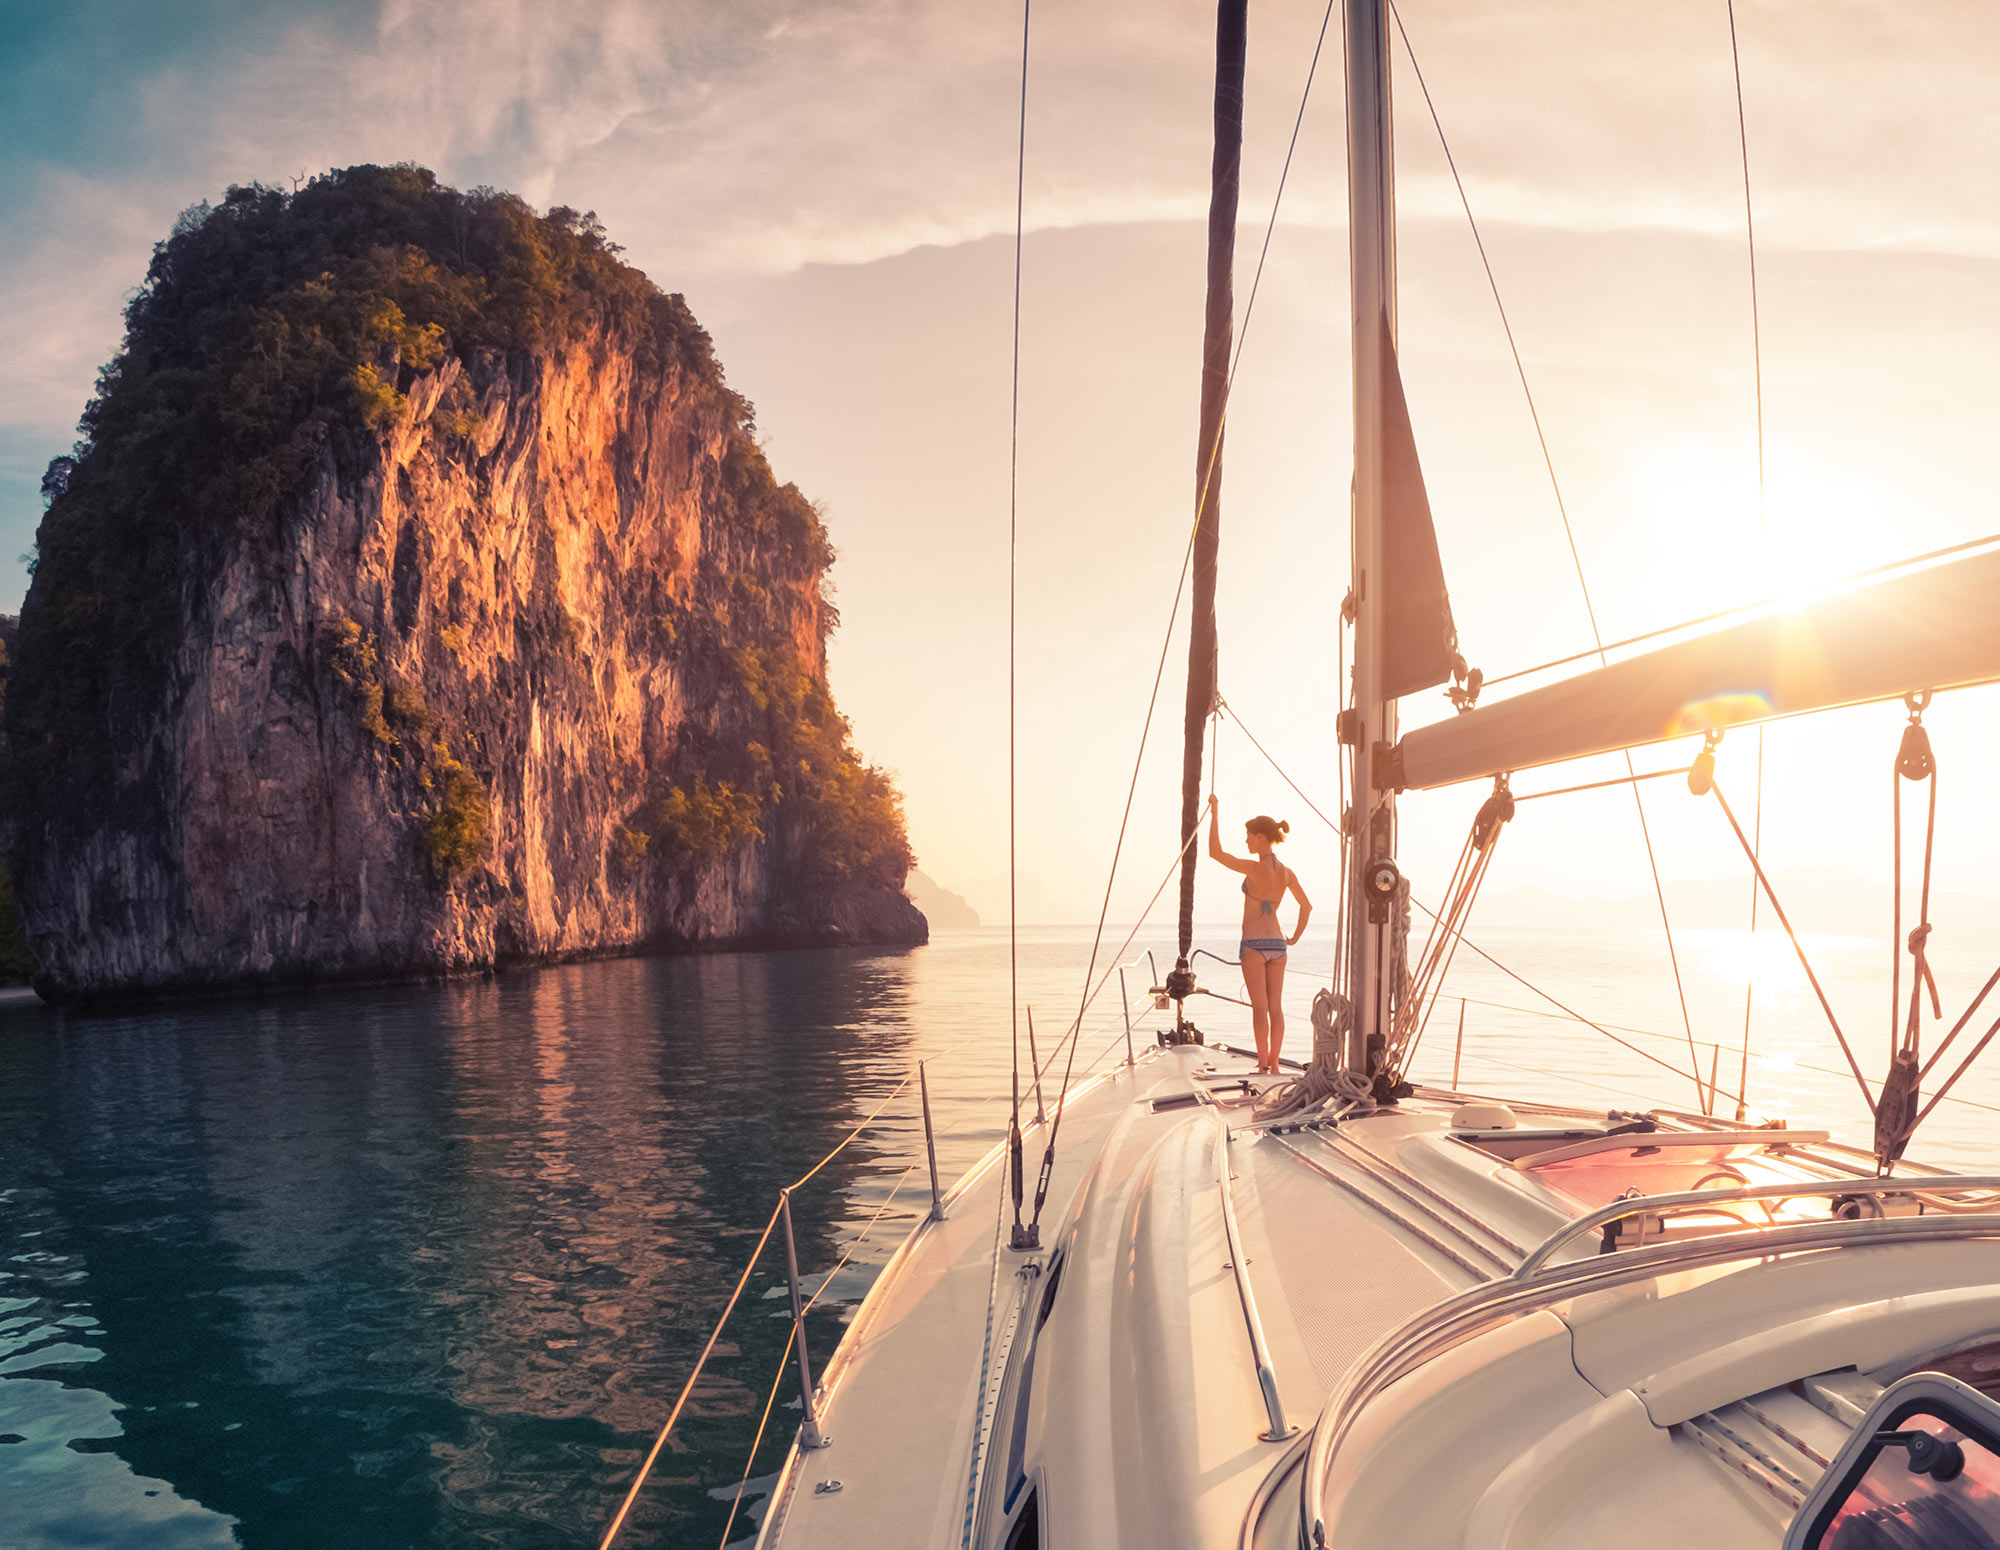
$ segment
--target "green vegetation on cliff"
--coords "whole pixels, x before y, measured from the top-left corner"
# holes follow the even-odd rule
[[[178,712],[183,645],[203,640],[214,578],[247,555],[277,585],[302,548],[300,521],[332,492],[349,500],[382,465],[384,438],[428,374],[461,367],[419,429],[444,460],[474,466],[486,392],[526,391],[538,364],[589,342],[631,362],[637,403],[672,401],[720,438],[721,461],[702,488],[704,531],[716,535],[691,586],[668,571],[634,577],[656,649],[724,698],[720,715],[692,718],[666,758],[650,758],[610,859],[625,879],[668,876],[780,838],[798,882],[899,881],[910,858],[898,798],[888,778],[860,761],[823,682],[823,637],[836,615],[821,599],[817,641],[805,608],[832,553],[816,508],[794,486],[777,482],[756,439],[752,407],[727,387],[709,341],[684,304],[621,260],[594,217],[560,207],[540,215],[512,194],[447,189],[423,168],[361,166],[327,174],[292,192],[248,185],[182,215],[126,310],[126,339],[83,414],[75,455],[52,466],[4,731],[12,756],[0,761],[0,810],[82,826],[125,808],[136,814],[178,778],[152,734]],[[411,860],[447,887],[476,875],[501,820],[491,744],[466,733],[464,706],[395,679],[388,622],[342,617],[314,624],[310,693],[363,732],[370,767],[391,771],[409,809]],[[580,651],[579,629],[552,588],[542,589],[518,625],[533,651]],[[45,828],[26,821],[11,836],[16,878],[25,878]],[[468,646],[462,621],[435,625],[439,659],[459,662]]]
[[[101,793],[115,766],[102,708],[158,694],[190,595],[163,580],[198,580],[231,544],[273,533],[323,467],[348,478],[362,466],[381,422],[401,411],[410,381],[448,356],[553,348],[590,324],[610,329],[646,368],[676,370],[719,395],[739,422],[748,411],[724,386],[707,337],[683,305],[619,259],[594,218],[560,207],[541,217],[516,196],[485,190],[457,193],[422,168],[361,166],[323,176],[291,194],[261,186],[231,187],[221,205],[191,208],[156,250],[145,282],[127,308],[125,348],[102,372],[80,424],[83,438],[61,472],[37,540],[33,592],[41,594],[23,616],[25,672],[11,729],[19,778]],[[796,533],[802,548],[824,543],[815,532]]]

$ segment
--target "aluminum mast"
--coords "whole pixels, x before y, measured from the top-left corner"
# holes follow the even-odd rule
[[[1346,56],[1354,434],[1352,594],[1354,609],[1353,717],[1343,718],[1342,737],[1354,739],[1354,798],[1349,819],[1349,994],[1356,1016],[1347,1062],[1351,1070],[1373,1077],[1390,1023],[1390,959],[1396,887],[1394,789],[1377,778],[1377,751],[1392,749],[1397,740],[1396,702],[1385,693],[1385,622],[1387,594],[1383,581],[1386,522],[1385,380],[1390,358],[1378,341],[1394,343],[1396,318],[1393,153],[1390,116],[1391,92],[1386,0],[1346,0]]]

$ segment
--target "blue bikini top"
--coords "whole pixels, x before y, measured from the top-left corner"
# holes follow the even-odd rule
[[[1245,896],[1252,899],[1260,905],[1260,913],[1266,915],[1274,915],[1276,903],[1282,899],[1282,893],[1279,900],[1264,899],[1251,893],[1250,880],[1247,876],[1242,884],[1242,890]]]

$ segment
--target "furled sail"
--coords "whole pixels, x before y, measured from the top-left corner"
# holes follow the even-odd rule
[[[1217,693],[1217,645],[1215,607],[1222,480],[1222,457],[1233,335],[1233,260],[1239,197],[1247,36],[1247,0],[1218,0],[1211,201],[1208,234],[1207,290],[1198,445],[1195,470],[1196,502],[1188,679],[1184,719],[1183,807],[1180,834],[1183,847],[1178,916],[1178,970],[1185,975],[1191,950],[1197,852],[1192,842],[1200,821],[1203,741]]]
[[[1433,523],[1393,343],[1386,319],[1380,321],[1379,340],[1383,368],[1384,508],[1384,694],[1393,699],[1444,683],[1451,677],[1456,651],[1456,637]]]
[[[1403,736],[1391,761],[1394,781],[1401,789],[1425,789],[1778,717],[2000,680],[2000,551],[1986,552],[1724,629],[1480,708]]]

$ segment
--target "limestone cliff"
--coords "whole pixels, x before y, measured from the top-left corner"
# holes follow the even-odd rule
[[[417,169],[354,168],[289,195],[253,188],[184,218],[131,310],[126,351],[107,372],[42,527],[7,702],[12,875],[45,994],[103,995],[309,979],[417,975],[629,949],[924,940],[926,925],[900,889],[911,862],[894,789],[856,757],[825,685],[827,539],[809,502],[771,477],[745,403],[729,390],[688,310],[621,263],[592,220],[561,210],[540,218],[504,194],[456,195]]]

